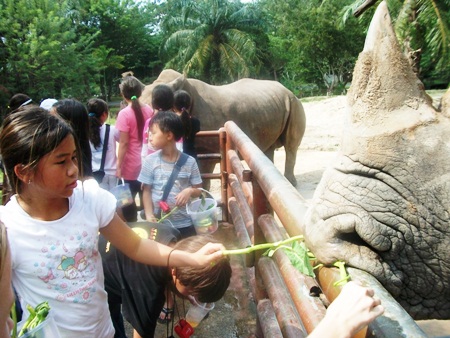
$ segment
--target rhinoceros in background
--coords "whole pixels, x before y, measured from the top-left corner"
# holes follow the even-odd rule
[[[273,160],[274,150],[279,147],[284,146],[286,154],[285,171],[286,178],[295,186],[296,182],[294,171],[297,151],[304,133],[306,121],[304,110],[299,100],[287,89],[278,82],[272,81],[249,79],[242,79],[227,85],[219,86],[214,86],[195,79],[187,78],[183,75],[173,70],[167,69],[162,71],[158,79],[146,87],[141,97],[141,101],[150,104],[152,92],[155,85],[163,83],[168,85],[175,91],[181,89],[186,91],[191,95],[192,101],[191,113],[201,121],[201,130],[217,130],[230,120],[234,121],[269,158]],[[216,153],[218,149],[218,143],[209,141],[205,139],[196,139],[197,150],[204,153]],[[213,168],[213,163],[200,160],[201,172],[211,172]]]
[[[333,162],[325,171],[316,191],[302,227],[308,246],[320,261],[330,264],[337,260],[343,260],[351,266],[364,270],[375,276],[411,315],[414,319],[450,319],[450,103],[450,90],[444,96],[442,113],[435,110],[421,83],[413,72],[401,51],[393,29],[386,4],[382,2],[377,9],[368,32],[364,48],[355,66],[352,85],[347,95],[349,110],[342,140],[342,148]]]

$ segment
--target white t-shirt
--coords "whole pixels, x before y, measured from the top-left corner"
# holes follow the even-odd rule
[[[115,175],[116,173],[117,162],[116,149],[116,142],[118,142],[120,133],[115,127],[111,125],[108,140],[108,148],[106,154],[104,168],[105,174],[110,175]],[[90,141],[90,145],[92,154],[92,170],[97,172],[100,168],[104,141],[106,129],[106,124],[103,124],[100,128],[101,146],[96,149]]]
[[[82,183],[78,180],[78,184],[69,200],[69,211],[63,218],[53,221],[42,221],[31,218],[18,204],[15,194],[5,207],[0,207],[0,216],[7,229],[12,256],[13,282],[23,308],[28,304],[34,307],[42,301],[48,301],[58,327],[63,338],[72,338],[113,337],[114,333],[107,302],[101,256],[98,250],[99,229],[109,224],[115,214],[116,200],[112,194],[100,188],[93,178]],[[29,315],[25,310],[24,315]]]

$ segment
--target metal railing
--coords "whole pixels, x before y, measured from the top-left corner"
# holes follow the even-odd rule
[[[226,156],[225,177],[229,185],[227,190],[229,218],[233,221],[239,244],[242,248],[255,244],[279,241],[295,235],[301,235],[300,226],[308,206],[306,201],[263,153],[234,122],[229,121],[225,125],[226,136],[225,149]],[[337,269],[324,267],[317,270],[315,278],[304,275],[294,268],[282,250],[278,250],[272,258],[261,257],[261,251],[246,256],[247,267],[255,266],[255,298],[257,303],[258,329],[263,337],[306,337],[317,325],[325,314],[326,306],[340,293],[340,288],[332,285],[341,278]],[[370,324],[368,328],[358,333],[356,337],[427,337],[415,322],[374,277],[360,270],[347,268],[351,277],[362,281],[367,285],[373,288],[385,307],[385,313]],[[281,227],[273,216],[274,211],[281,222]],[[240,159],[244,160],[249,169],[244,169]]]

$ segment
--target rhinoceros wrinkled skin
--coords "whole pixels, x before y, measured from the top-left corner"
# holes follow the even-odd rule
[[[223,86],[213,86],[196,79],[188,78],[170,68],[162,71],[158,78],[152,84],[147,85],[140,98],[141,102],[151,104],[152,90],[158,84],[167,84],[175,91],[181,89],[186,91],[190,94],[192,101],[191,113],[200,120],[202,130],[217,130],[230,120],[234,121],[265,154],[273,161],[274,151],[277,147],[284,146],[286,152],[285,173],[286,178],[295,186],[296,180],[294,173],[297,151],[305,131],[306,119],[304,110],[301,103],[294,94],[278,82],[265,80],[243,79]],[[203,153],[216,153],[219,143],[197,138],[196,145],[199,151]],[[201,160],[200,164],[202,172],[211,172],[215,163],[207,163]]]
[[[330,166],[326,169],[313,197],[312,204],[306,215],[302,230],[308,246],[320,261],[330,264],[337,260],[343,260],[349,265],[366,271],[375,276],[411,315],[414,319],[446,319],[450,318],[450,137],[450,89],[442,99],[442,112],[436,111],[401,51],[393,30],[386,4],[382,2],[377,9],[369,29],[363,52],[359,56],[354,72],[352,85],[348,93],[348,114],[342,140],[342,148]]]

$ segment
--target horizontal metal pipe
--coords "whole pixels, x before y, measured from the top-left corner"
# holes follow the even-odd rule
[[[284,338],[300,338],[308,336],[302,324],[299,314],[297,312],[292,300],[280,275],[280,273],[275,263],[272,259],[265,257],[261,257],[258,262],[258,270],[262,278],[268,295],[273,307],[281,330]]]
[[[219,173],[202,173],[201,175],[202,179],[221,179],[222,175]]]
[[[221,158],[221,154],[219,153],[204,153],[202,154],[197,154],[197,158],[200,160],[209,160],[213,159],[216,160],[220,160]]]
[[[288,233],[292,236],[301,234],[301,225],[308,206],[306,201],[292,185],[263,153],[233,121],[227,121],[225,126],[228,136],[235,145],[242,157],[247,163],[268,199],[273,209],[277,214]]]
[[[428,337],[424,332],[404,309],[381,284],[379,281],[367,272],[349,267],[347,270],[350,275],[352,280],[358,280],[364,285],[374,289],[375,295],[380,299],[385,311],[383,315],[375,319],[368,327],[368,333],[375,337],[412,337],[423,338]]]
[[[257,313],[262,332],[263,337],[274,338],[281,338],[283,337],[282,333],[275,316],[274,310],[271,303],[269,299],[263,299],[258,302],[257,307]]]
[[[219,136],[220,128],[219,130],[215,130],[199,131],[196,135],[196,137],[200,138],[204,137]]]

